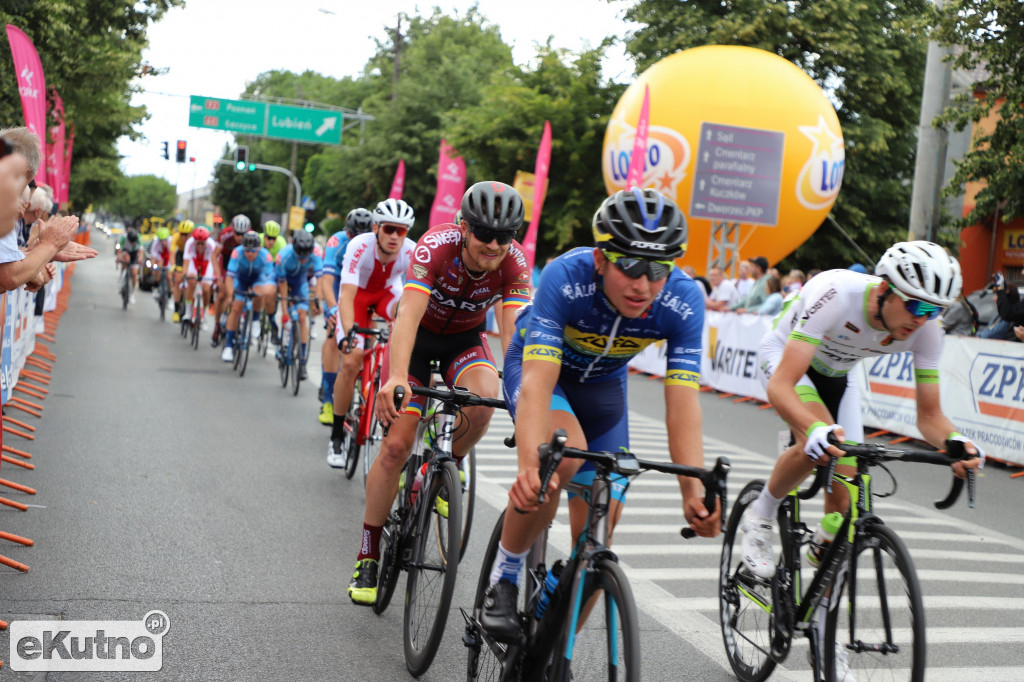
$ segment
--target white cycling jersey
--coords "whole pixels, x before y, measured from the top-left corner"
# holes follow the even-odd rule
[[[202,245],[197,245],[196,240],[190,236],[185,245],[184,252],[184,259],[187,261],[196,259],[197,255],[197,250],[202,250],[204,254],[199,256],[199,260],[205,262],[211,261],[217,243],[211,238],[207,238],[204,249]]]
[[[354,284],[360,289],[378,291],[396,286],[400,289],[416,243],[410,239],[405,239],[395,260],[386,264],[380,262],[376,245],[376,235],[370,232],[355,236],[346,247],[341,276],[341,285]]]
[[[798,339],[818,346],[810,367],[824,376],[843,376],[862,358],[885,354],[914,351],[915,381],[936,382],[942,346],[942,331],[937,320],[929,321],[904,341],[895,341],[888,332],[871,327],[867,317],[867,305],[870,297],[883,280],[879,277],[846,270],[831,270],[815,276],[799,291],[789,297],[773,323],[773,329],[761,342],[761,357],[781,354],[781,349],[789,339]]]

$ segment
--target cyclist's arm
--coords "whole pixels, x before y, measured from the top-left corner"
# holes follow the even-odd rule
[[[398,386],[404,386],[406,393],[403,399],[403,410],[412,395],[408,385],[409,365],[420,322],[427,308],[430,298],[428,293],[412,289],[406,288],[402,296],[395,323],[388,344],[390,374],[378,392],[376,408],[377,418],[391,424],[398,416],[393,403],[394,389]]]
[[[807,371],[818,348],[816,344],[803,340],[790,338],[786,343],[780,362],[768,383],[767,390],[768,400],[786,422],[802,437],[812,425],[819,421],[818,417],[806,407],[796,391],[796,384]],[[831,455],[842,456],[842,452],[833,446],[828,449]]]
[[[516,325],[516,317],[522,306],[502,306],[500,309],[500,336],[502,353],[509,348]]]
[[[917,427],[927,442],[937,448],[942,449],[947,439],[956,431],[956,426],[942,413],[940,397],[940,388],[938,383],[920,383],[916,383]],[[967,468],[978,468],[981,464],[981,460],[978,456],[966,461],[954,463],[953,469],[961,479],[965,474]],[[965,449],[968,454],[977,455],[978,451],[973,442],[965,443]]]
[[[358,286],[354,284],[343,284],[341,288],[341,299],[338,306],[342,328],[346,333],[354,326],[354,300],[358,290]]]
[[[561,370],[561,364],[557,360],[523,360],[522,371],[521,392],[517,401],[516,436],[519,476],[510,490],[510,499],[515,507],[525,512],[536,510],[540,487],[538,446],[549,441],[551,433],[550,410],[551,398]],[[558,489],[557,473],[553,478],[549,490]],[[585,447],[585,444],[569,444],[578,447]]]
[[[702,415],[699,400],[699,391],[689,386],[677,385],[665,385],[666,422],[670,457],[674,463],[703,468],[704,460],[702,433]],[[719,517],[714,509],[705,509],[703,502],[703,487],[698,479],[687,477],[678,477],[683,500],[684,515],[691,528],[701,537],[713,537],[719,533]]]
[[[334,275],[325,272],[319,281],[322,288],[321,295],[325,303],[325,308],[332,308],[341,304],[339,302],[335,297],[333,290]]]

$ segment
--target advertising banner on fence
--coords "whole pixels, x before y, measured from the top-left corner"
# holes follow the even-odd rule
[[[2,385],[0,385],[0,402],[6,404],[17,381],[20,372],[24,366],[26,358],[32,353],[35,347],[34,315],[35,301],[35,293],[30,293],[23,287],[7,293],[3,335],[3,346],[0,354]]]
[[[709,311],[705,313],[704,348],[701,373],[702,383],[721,391],[765,400],[766,396],[757,377],[757,356],[760,340],[771,328],[771,317]]]

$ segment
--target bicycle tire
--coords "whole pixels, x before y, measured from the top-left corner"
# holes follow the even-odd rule
[[[402,566],[402,548],[406,546],[408,541],[402,534],[404,520],[409,510],[409,498],[404,490],[400,490],[385,522],[380,542],[381,554],[378,577],[378,595],[373,607],[374,612],[380,616],[387,608],[395,591]],[[409,469],[408,460],[404,468]]]
[[[129,303],[130,293],[130,279],[129,268],[125,268],[120,289],[122,300],[123,310],[127,309]]]
[[[246,316],[244,332],[241,337],[240,342],[241,347],[237,357],[239,358],[239,378],[244,377],[247,366],[248,359],[251,342],[251,326],[253,311],[248,309]]]
[[[302,367],[301,348],[299,340],[299,328],[297,323],[294,323],[292,336],[291,349],[291,360],[292,364],[291,371],[292,395],[297,396],[299,392],[301,377],[300,371]]]
[[[413,508],[421,514],[415,521],[417,534],[414,540],[413,558],[409,565],[403,625],[403,639],[407,669],[414,677],[418,677],[428,670],[438,650],[449,614],[458,568],[458,543],[461,538],[462,523],[461,486],[457,468],[453,461],[445,461],[434,472],[428,488],[420,491],[419,498]],[[447,516],[438,507],[438,503],[446,503]]]
[[[250,311],[243,309],[241,316],[240,314],[239,322],[234,341],[234,353],[233,368],[237,371],[240,366],[244,341],[249,331],[248,327]]]
[[[265,359],[270,343],[270,327],[268,317],[265,311],[262,311],[260,315],[261,328],[261,332],[258,338],[257,349],[258,354]]]
[[[571,613],[567,613],[556,660],[555,679],[601,680],[621,680],[635,682],[640,679],[641,672],[639,626],[636,604],[629,584],[621,567],[616,561],[606,558],[596,560],[587,571],[582,596],[582,604],[586,604],[597,594],[604,608],[593,608],[585,624],[575,634],[571,652],[566,652],[567,642],[573,633]],[[560,677],[558,667],[568,663],[571,673]],[[571,653],[571,660],[565,656]]]
[[[287,388],[291,366],[290,352],[292,344],[290,340],[287,344],[280,345],[277,352],[281,355],[278,358],[278,365],[281,383],[282,388]],[[281,331],[283,335],[284,330]]]
[[[358,441],[362,403],[362,394],[361,390],[362,382],[361,376],[357,376],[350,405],[348,410],[344,417],[345,421],[345,437],[341,447],[346,454],[345,475],[347,479],[352,480],[358,463],[360,447]]]
[[[467,455],[463,458],[459,468],[465,476],[465,481],[462,485],[463,497],[463,523],[459,556],[460,562],[464,556],[469,540],[475,506],[476,476],[476,451],[474,446]]]
[[[734,673],[741,682],[762,682],[769,677],[777,664],[770,655],[773,632],[772,619],[771,585],[753,576],[743,565],[740,548],[742,537],[739,528],[745,509],[756,500],[766,482],[756,479],[747,484],[740,493],[732,508],[724,536],[720,564],[719,593],[719,606],[720,623],[727,656]]]
[[[169,291],[166,279],[166,273],[162,273],[158,291],[158,303],[161,321],[165,321],[166,317],[166,308],[169,295]]]
[[[193,306],[193,317],[191,325],[191,344],[194,350],[198,350],[199,344],[199,339],[202,322],[202,304],[201,297],[194,299]]]
[[[850,670],[857,680],[905,680],[921,682],[925,679],[926,655],[926,625],[921,588],[913,561],[904,543],[892,529],[881,524],[870,524],[856,538],[852,554],[833,594],[841,595],[829,605],[823,644],[825,679],[830,682],[836,681],[837,645],[846,655]],[[898,646],[898,651],[881,652],[882,644]],[[851,648],[855,642],[864,642],[868,648],[860,651]]]
[[[500,539],[502,534],[505,511],[502,511],[489,538],[478,578],[471,615],[472,619],[468,633],[473,640],[467,644],[468,657],[467,662],[467,682],[498,682],[507,678],[506,667],[516,665],[516,661],[507,660],[508,646],[501,643],[484,641],[484,634],[477,627],[490,580],[490,576],[497,553]],[[520,606],[524,600],[521,594]]]

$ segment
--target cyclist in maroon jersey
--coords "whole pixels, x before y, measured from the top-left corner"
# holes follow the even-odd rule
[[[227,313],[226,306],[232,295],[225,283],[225,276],[232,253],[236,247],[241,245],[243,235],[251,229],[251,222],[249,218],[241,213],[232,218],[230,229],[223,228],[218,236],[213,258],[219,262],[217,299],[215,305],[215,315],[216,325],[212,336],[211,345],[215,347],[219,344],[220,338],[226,330]]]
[[[524,208],[520,196],[511,186],[498,182],[479,182],[468,189],[461,202],[461,223],[436,225],[421,237],[414,249],[382,370],[385,381],[378,393],[375,409],[378,419],[391,426],[367,479],[363,532],[354,575],[347,592],[356,604],[371,605],[376,601],[381,530],[397,493],[401,470],[413,444],[424,400],[412,394],[410,385],[430,385],[430,361],[438,360],[441,375],[448,386],[461,386],[484,397],[498,397],[499,377],[490,351],[485,330],[487,310],[500,300],[502,304],[502,347],[508,347],[517,311],[529,301],[529,273],[523,251],[514,238],[523,221]],[[469,407],[463,411],[467,423],[459,423],[452,453],[460,460],[487,431],[493,408]],[[406,390],[400,415],[393,403],[394,390],[400,385]]]

